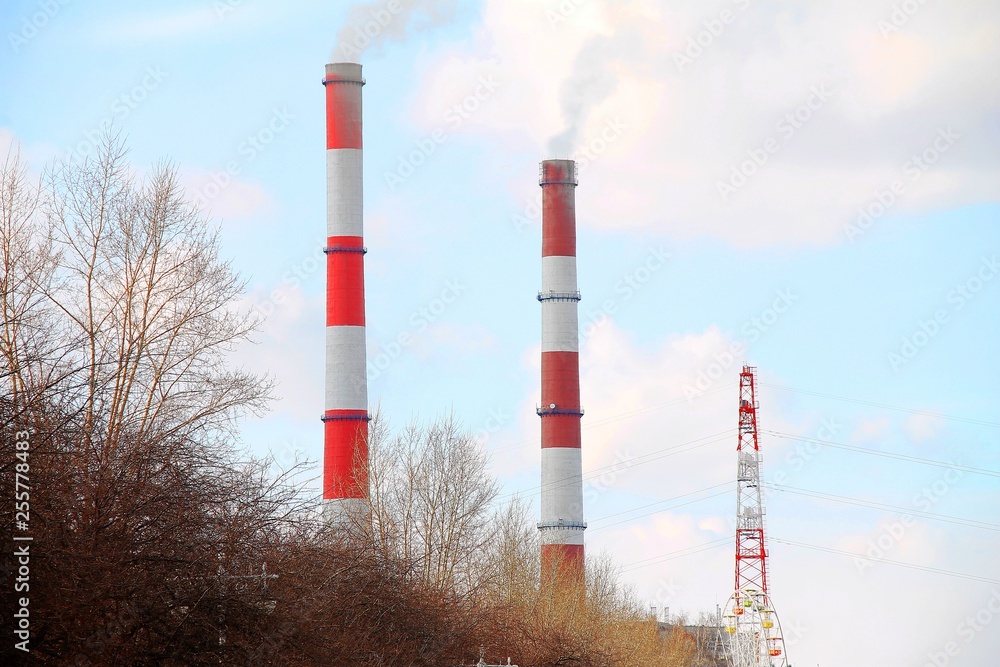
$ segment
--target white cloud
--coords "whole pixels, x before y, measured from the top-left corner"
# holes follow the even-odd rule
[[[883,437],[888,433],[890,426],[890,421],[888,417],[883,416],[869,419],[861,419],[851,437],[851,441],[856,442],[869,442],[876,441]]]
[[[323,412],[324,365],[315,361],[323,358],[325,330],[322,317],[325,295],[308,297],[296,286],[283,284],[275,286],[255,284],[239,306],[246,310],[254,308],[266,317],[259,333],[255,335],[255,344],[242,344],[233,355],[233,363],[254,372],[272,376],[277,382],[276,395],[281,398],[274,405],[276,417],[292,417],[305,423],[315,422]]]
[[[505,84],[462,128],[492,136],[514,152],[551,157],[550,142],[596,153],[580,181],[581,223],[606,228],[660,229],[684,237],[711,235],[745,246],[804,243],[830,243],[845,239],[844,227],[896,180],[904,186],[889,212],[909,212],[995,200],[1000,169],[987,150],[999,137],[992,113],[1000,101],[995,61],[1000,57],[999,7],[971,1],[925,6],[899,30],[882,36],[878,22],[891,16],[892,3],[849,2],[792,6],[785,2],[733,3],[671,7],[652,1],[561,3],[580,6],[553,27],[545,8],[558,10],[560,3],[523,0],[487,0],[480,34],[462,46],[452,45],[433,55],[415,103],[417,119],[430,130],[481,71],[494,71]],[[927,171],[905,171],[908,160],[933,147],[939,130],[959,135]],[[716,38],[702,34],[725,7],[734,15]],[[708,46],[680,68],[674,58],[700,37]],[[618,117],[628,127],[604,148],[601,132]],[[751,173],[746,184],[722,196],[719,183],[739,184],[733,167]],[[748,161],[763,151],[768,159],[760,167]],[[983,73],[975,82],[963,74],[973,71]]]
[[[945,421],[941,418],[930,415],[918,414],[911,414],[903,423],[902,428],[905,434],[914,441],[921,442],[933,439],[945,428]]]
[[[663,476],[629,482],[633,472],[643,466],[663,470],[668,480],[675,470],[685,471],[675,482],[689,491],[710,486],[730,477],[736,461],[727,455],[736,445],[736,398],[742,361],[730,354],[734,341],[713,326],[702,333],[672,336],[652,345],[639,345],[610,318],[593,328],[581,348],[581,400],[585,413],[583,421],[583,471],[605,469],[624,459],[633,462],[620,477],[633,493],[660,493],[666,480]],[[537,447],[539,427],[533,408],[541,401],[537,388],[516,412],[523,417],[507,431],[494,437],[495,443],[520,442],[530,437],[535,446],[522,446],[496,461],[502,475],[538,463]],[[803,425],[790,422],[777,404],[766,407],[767,428],[795,434],[803,432]],[[522,354],[522,365],[540,373],[540,347],[534,346]],[[789,441],[775,439],[769,442],[771,456],[776,458],[792,446]],[[698,384],[698,377],[708,380],[709,384]]]
[[[0,127],[0,155],[6,156],[9,152],[16,151],[18,147],[18,143],[13,133],[7,127]]]
[[[261,217],[274,212],[276,204],[269,192],[261,185],[244,181],[227,172],[210,172],[198,169],[187,169],[181,175],[181,181],[186,190],[188,199],[197,203],[214,218],[223,219]]]

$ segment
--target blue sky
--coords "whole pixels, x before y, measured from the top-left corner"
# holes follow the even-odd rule
[[[396,425],[452,410],[485,440],[507,493],[533,493],[538,481],[538,418],[540,238],[536,163],[548,157],[577,157],[583,164],[578,195],[584,433],[589,553],[610,552],[641,596],[674,612],[710,610],[730,593],[733,564],[730,545],[633,569],[631,564],[728,537],[735,493],[652,514],[653,508],[602,518],[730,481],[735,467],[736,381],[744,360],[759,367],[765,479],[783,471],[790,487],[980,522],[965,526],[888,510],[775,491],[766,501],[772,537],[862,555],[884,536],[884,559],[988,578],[993,584],[880,562],[868,567],[840,554],[772,542],[772,583],[794,663],[923,664],[955,641],[951,665],[983,665],[1000,646],[1000,621],[987,605],[1000,586],[996,563],[1000,518],[1000,478],[827,446],[804,450],[807,438],[1000,472],[1000,290],[998,8],[987,1],[916,5],[908,15],[890,2],[665,2],[539,1],[402,2],[364,53],[366,270],[370,395]],[[238,352],[235,361],[277,377],[281,398],[267,417],[244,423],[244,438],[254,452],[319,459],[321,447],[324,274],[314,259],[325,231],[323,69],[387,3],[260,2],[65,2],[8,2],[0,12],[0,150],[15,143],[36,170],[74,150],[81,154],[106,119],[126,134],[137,171],[168,158],[221,226],[224,253],[249,281],[246,305],[270,313],[256,347]],[[660,458],[658,451],[720,432],[724,435],[696,449]],[[969,637],[963,620],[980,612],[992,619]],[[410,345],[391,348],[399,334],[410,334]],[[689,397],[700,375],[708,390]],[[862,230],[858,209],[875,215]]]

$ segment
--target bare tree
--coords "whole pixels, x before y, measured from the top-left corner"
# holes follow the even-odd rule
[[[37,660],[57,664],[108,664],[112,655],[126,664],[141,664],[137,656],[181,657],[219,643],[220,625],[238,631],[262,612],[247,613],[250,588],[224,584],[259,571],[261,555],[310,512],[300,489],[264,475],[262,463],[241,457],[234,448],[235,420],[242,412],[262,410],[270,389],[269,381],[226,367],[226,354],[252,332],[254,321],[233,309],[243,283],[219,257],[215,227],[185,203],[173,169],[161,164],[147,180],[130,176],[122,143],[109,137],[95,159],[80,165],[58,165],[45,176],[46,189],[35,186],[16,153],[8,154],[0,171],[0,307],[5,315],[0,337],[0,428],[5,442],[13,442],[14,431],[30,432],[32,562]],[[28,465],[5,445],[0,456],[2,479],[12,479],[15,467]],[[12,492],[0,498],[5,526],[13,525]],[[230,643],[227,655],[235,655],[247,645]],[[228,620],[220,623],[218,609],[227,609]]]
[[[441,590],[447,589],[466,594],[480,585],[482,571],[497,532],[492,516],[499,485],[488,469],[488,455],[452,415],[438,419],[426,427],[413,423],[393,437],[381,417],[373,420],[369,438],[370,494],[374,545],[385,555],[414,563],[423,581]]]
[[[9,390],[11,400],[24,405],[32,404],[29,389],[47,388],[57,383],[65,369],[59,362],[64,350],[53,327],[53,307],[45,294],[51,288],[57,260],[47,225],[39,214],[41,195],[38,185],[29,180],[27,167],[17,152],[11,151],[6,156],[0,170],[0,290],[0,307],[3,313],[3,327],[0,331],[0,379]]]
[[[272,386],[267,379],[226,367],[226,356],[235,345],[248,340],[257,322],[251,314],[238,312],[234,306],[245,284],[219,256],[218,230],[185,200],[174,169],[168,164],[157,165],[148,178],[139,181],[129,173],[126,150],[118,138],[108,137],[93,158],[80,165],[60,164],[48,175],[47,215],[55,248],[61,253],[55,278],[46,294],[62,316],[61,330],[74,347],[75,360],[83,372],[87,389],[84,399],[85,435],[91,439],[98,425],[104,432],[103,443],[113,449],[126,433],[134,437],[155,433],[180,437],[214,435],[226,438],[235,432],[235,417],[246,411],[259,412],[264,408]]]
[[[493,538],[485,549],[486,559],[481,576],[484,582],[481,594],[499,607],[514,611],[529,598],[536,596],[539,583],[538,574],[540,570],[540,544],[532,516],[533,510],[530,502],[519,496],[514,496],[496,510],[493,520],[494,525]]]

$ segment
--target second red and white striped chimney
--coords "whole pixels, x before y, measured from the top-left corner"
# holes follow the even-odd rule
[[[541,520],[539,524],[543,576],[550,576],[555,572],[582,579],[584,562],[584,533],[581,450],[581,420],[583,413],[580,402],[578,314],[579,294],[577,280],[576,250],[575,189],[577,185],[576,166],[573,160],[546,160],[541,163],[540,182],[543,191],[542,288],[537,297],[542,306],[541,402],[538,413],[541,418]]]
[[[326,381],[324,423],[324,469],[323,478],[324,518],[332,525],[342,525],[350,513],[368,511],[368,473],[367,428],[369,419],[367,389],[364,272],[362,155],[362,67],[356,63],[326,64],[324,82],[326,96],[327,146],[327,228]]]

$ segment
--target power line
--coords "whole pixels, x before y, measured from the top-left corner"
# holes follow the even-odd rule
[[[651,405],[627,412],[615,414],[596,421],[592,420],[584,421],[582,429],[587,430],[619,421],[638,415],[689,402],[692,400],[733,388],[735,384],[728,384],[704,391],[690,397],[685,397]],[[510,443],[492,451],[493,454],[497,454],[520,449],[533,444],[540,443],[540,438],[530,438]]]
[[[593,519],[593,521],[598,521],[629,513],[657,505],[700,493],[723,486],[730,486],[731,482],[728,481],[717,484],[695,491],[668,498],[620,512]]]
[[[951,415],[924,410],[914,409],[828,394],[768,383],[760,382],[760,385],[781,390],[858,404],[868,405],[886,409],[968,423],[993,427],[1000,427],[1000,423]],[[582,428],[585,430],[605,425],[657,410],[687,402],[733,388],[735,384],[730,383],[710,389],[689,397],[681,398],[647,406],[631,411],[614,415],[595,421],[585,422]],[[531,438],[513,442],[496,449],[491,453],[497,454],[522,448],[540,442],[540,438]]]
[[[647,463],[674,455],[688,452],[712,444],[726,440],[731,437],[731,432],[726,431],[725,437],[709,440],[684,449],[680,448],[715,436],[708,436],[663,449],[640,456],[636,460],[630,461],[627,467]],[[604,470],[612,469],[620,463],[618,462],[587,471],[582,477],[584,481],[599,477]],[[574,477],[570,476],[550,482],[545,486],[549,488],[559,488],[574,483]],[[541,490],[544,485],[538,485],[520,492],[510,493],[499,498],[506,498],[525,492],[531,492]]]
[[[954,577],[994,584],[1000,584],[1000,580],[940,568],[936,568],[882,558],[870,558],[864,555],[817,545],[814,545],[777,538],[772,536],[770,540],[778,543],[856,558],[860,558],[870,562],[880,563]],[[666,553],[630,563],[622,568],[623,573],[640,569],[678,558],[691,555],[718,548],[725,543],[731,543],[731,538],[726,537]]]
[[[713,389],[704,391],[692,396],[688,396],[644,407],[628,412],[610,416],[592,423],[583,428],[589,428],[619,421],[629,418],[636,415],[658,410],[667,407],[688,403],[696,398],[700,398],[733,388],[735,385],[731,383],[727,385],[722,385]]]
[[[1000,428],[1000,423],[968,418],[922,410],[913,409],[857,399],[844,397],[812,391],[797,389],[790,387],[761,382],[760,385],[791,392],[827,398],[840,401],[873,406],[913,414],[937,417],[948,420]]]
[[[724,544],[732,544],[734,538],[724,537],[712,541],[696,545],[683,549],[670,552],[631,563],[627,564],[623,567],[622,572],[626,572],[640,569],[678,558],[718,548]]]
[[[881,558],[870,558],[864,555],[822,546],[806,544],[772,537],[772,540],[779,543],[857,558],[877,563],[882,563],[961,578],[993,584],[1000,584],[1000,580],[949,570],[924,566]]]
[[[630,522],[634,520],[662,512],[674,509],[724,495],[730,494],[728,490],[703,497],[656,510],[652,512],[634,516],[626,519],[594,528],[588,528],[588,534],[603,529]],[[628,512],[623,512],[618,514],[630,513]]]
[[[657,450],[640,456],[628,462],[628,467],[644,464],[670,456],[690,451],[731,438],[737,429],[729,429],[725,431]],[[602,471],[612,469],[616,466],[621,465],[620,461],[587,471],[583,476],[583,480],[591,479],[600,475]],[[570,476],[549,483],[545,488],[557,488],[561,485],[572,484],[575,478]],[[541,490],[542,484],[516,492],[509,493],[498,497],[500,500],[524,493]],[[684,449],[679,449],[693,444],[695,445]]]
[[[779,485],[771,483],[767,485],[777,490],[878,509],[889,510],[969,527],[996,531],[1000,530],[1000,525],[964,518],[919,511],[887,504]],[[765,431],[774,436],[817,443],[860,453],[889,457],[931,466],[955,469],[980,474],[1000,477],[1000,472],[903,455],[889,453],[828,441],[796,436],[775,431]],[[655,451],[629,462],[629,467],[683,453],[730,438],[733,430],[729,430]],[[728,481],[692,492],[658,501],[594,519],[595,522],[635,512],[727,485]],[[659,508],[651,512],[636,515],[611,524],[590,528],[591,532],[633,521],[648,516],[723,495],[725,491],[669,507]],[[587,471],[583,479],[588,480],[597,477],[605,470],[614,468],[618,462]],[[540,490],[541,485],[519,492],[523,493]],[[499,498],[511,497],[519,493],[510,493]],[[570,483],[572,478],[564,478],[564,483]],[[550,484],[561,484],[559,480]],[[693,447],[685,447],[696,443]]]
[[[776,490],[838,502],[852,504],[872,508],[896,511],[909,515],[971,527],[995,531],[1000,531],[1000,525],[964,518],[927,512],[853,498],[770,483],[763,485]]]
[[[861,453],[906,461],[930,466],[953,469],[971,473],[996,477],[1000,477],[1000,472],[996,471],[940,461],[889,452],[885,452],[827,440],[789,434],[776,431],[765,430],[763,432],[776,437],[819,444],[825,446]]]
[[[879,509],[889,510],[970,527],[996,531],[1000,529],[1000,525],[959,517],[931,513],[880,503],[791,487],[785,487],[772,483],[767,485],[778,490]],[[955,469],[980,474],[1000,477],[1000,473],[983,469],[879,451],[828,441],[796,436],[775,431],[764,431],[774,436],[817,443],[860,453],[889,457],[931,466]],[[628,463],[628,467],[647,463],[726,440],[731,436],[733,430],[729,430],[648,453]],[[700,490],[654,502],[592,520],[598,521],[634,512],[723,486],[730,482],[724,482]],[[592,528],[590,532],[628,522],[654,514],[722,495],[729,492],[722,492],[675,506],[662,508],[607,525]],[[600,476],[603,471],[613,468],[620,463],[614,463],[587,471],[582,479],[587,480]],[[503,495],[501,499],[542,489],[540,485],[522,491]],[[555,485],[572,483],[572,477],[550,483]]]
[[[1000,531],[1000,525],[964,518],[927,512],[881,503],[770,483],[765,485],[776,490],[786,492],[877,509],[897,511],[901,513],[973,528]],[[616,522],[587,529],[592,532],[629,522],[652,515],[728,494],[727,490],[667,507],[658,508],[650,512],[635,515]],[[592,519],[595,523],[614,517],[633,513],[645,509],[729,485],[728,481],[701,489],[608,515]]]

